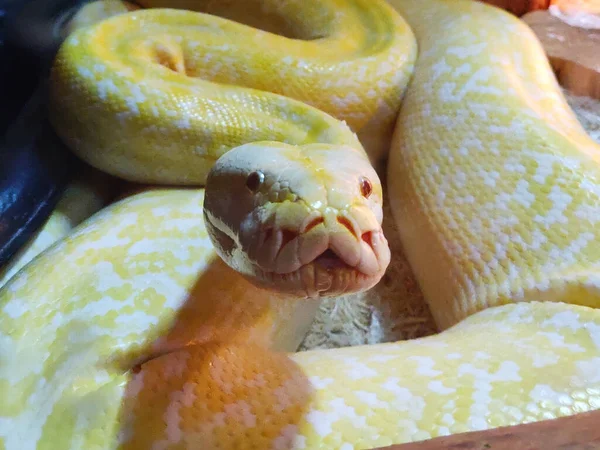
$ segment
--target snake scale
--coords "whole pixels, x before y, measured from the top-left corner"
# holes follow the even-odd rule
[[[600,408],[600,241],[596,225],[600,218],[600,148],[584,132],[563,98],[539,43],[524,23],[502,11],[471,0],[317,0],[192,2],[181,0],[164,7],[143,1],[144,8],[79,26],[62,45],[52,74],[51,116],[58,133],[76,154],[101,171],[150,186],[130,193],[98,211],[16,273],[0,292],[0,448],[8,450],[142,448],[364,449],[467,431],[530,422]],[[323,296],[368,289],[380,280],[391,257],[381,230],[382,185],[376,170],[385,166],[389,200],[409,260],[441,333],[412,341],[294,353]]]

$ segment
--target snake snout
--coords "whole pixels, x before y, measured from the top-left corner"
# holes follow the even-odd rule
[[[385,272],[390,261],[390,250],[382,229],[378,211],[366,205],[354,205],[346,209],[325,206],[317,209],[300,202],[284,202],[273,207],[254,210],[242,223],[240,237],[241,247],[253,269],[250,276],[262,284],[294,295],[323,296],[341,295],[368,289],[378,282]]]
[[[389,258],[386,256],[387,242],[377,221],[366,229],[350,215],[339,213],[322,213],[314,211],[302,220],[297,228],[284,227],[278,228],[272,224],[264,227],[258,240],[259,245],[255,247],[258,251],[257,262],[265,269],[278,274],[289,274],[311,264],[315,264],[315,270],[331,272],[340,269],[357,271],[366,276],[374,276],[387,266]]]

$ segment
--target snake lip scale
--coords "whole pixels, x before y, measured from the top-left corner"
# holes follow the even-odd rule
[[[309,261],[301,264],[289,271],[263,269],[258,263],[238,262],[256,254],[260,256],[272,254],[279,256],[287,246],[297,254],[297,246],[306,235],[287,230],[275,230],[271,226],[260,233],[261,238],[253,242],[265,242],[260,247],[254,246],[247,251],[242,251],[238,240],[229,236],[223,232],[224,225],[214,226],[218,222],[205,208],[204,213],[206,225],[212,240],[220,245],[215,247],[217,254],[257,286],[298,297],[314,298],[336,296],[344,293],[365,291],[378,283],[389,263],[391,257],[386,238],[381,230],[364,232],[358,238],[353,234],[336,239],[341,250],[334,250],[329,242],[327,233],[320,232],[322,245],[309,248],[315,253]],[[354,258],[351,265],[344,254],[344,247],[358,248],[362,254],[369,256]],[[369,260],[371,267],[366,264],[368,270],[361,270],[361,260]],[[263,249],[270,243],[274,251],[268,252]],[[252,268],[244,270],[250,263]],[[315,229],[312,234],[316,234],[320,231]],[[260,253],[253,251],[260,249]]]
[[[346,263],[343,259],[329,248],[312,261],[289,273],[279,273],[263,271],[264,282],[256,282],[264,287],[296,296],[303,296],[310,298],[338,296],[347,293],[364,291],[378,283],[381,278],[380,272],[369,275]]]
[[[374,268],[370,273],[360,269],[357,264],[353,265],[349,264],[345,258],[328,247],[309,262],[289,272],[263,270],[259,268],[255,270],[253,277],[248,277],[252,282],[265,288],[296,296],[310,298],[338,296],[352,292],[359,292],[369,289],[379,282],[385,270],[381,270],[381,265],[386,268],[389,261],[387,242],[382,232],[377,233],[378,240],[372,238],[374,233],[369,232],[362,235],[363,244],[359,242],[359,246],[368,248],[362,252],[367,253],[371,256],[379,256],[384,252],[384,260],[379,259]],[[278,235],[285,235],[290,233],[278,231]],[[293,241],[285,245],[294,245]],[[379,248],[383,248],[383,252],[379,252]],[[301,236],[293,239],[301,239]],[[372,242],[378,242],[375,246]]]

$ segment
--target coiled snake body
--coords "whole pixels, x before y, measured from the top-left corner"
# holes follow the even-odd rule
[[[120,15],[73,33],[59,53],[52,82],[52,118],[58,132],[77,154],[101,170],[131,180],[154,184],[207,184],[205,189],[164,187],[132,195],[100,211],[25,267],[0,292],[0,439],[5,449],[58,448],[368,448],[453,433],[545,419],[600,408],[600,320],[598,290],[600,195],[599,148],[585,133],[563,99],[543,53],[529,28],[508,14],[471,0],[391,1],[397,12],[379,0],[260,2],[275,31],[288,30],[298,41],[189,11],[151,9]],[[387,172],[390,202],[409,259],[442,333],[415,341],[298,353],[274,352],[294,349],[319,300],[312,297],[369,288],[380,279],[390,258],[381,229],[381,186],[375,170],[382,158],[386,139],[391,139]],[[300,21],[280,25],[295,13]]]

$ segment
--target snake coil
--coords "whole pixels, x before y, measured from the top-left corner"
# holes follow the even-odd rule
[[[105,173],[152,186],[103,208],[19,271],[0,292],[0,442],[5,449],[153,448],[364,449],[467,431],[536,421],[600,408],[600,238],[600,148],[584,132],[566,103],[538,41],[526,25],[505,12],[472,0],[253,0],[245,3],[179,1],[162,8],[148,0],[138,12],[113,3],[115,15],[90,26],[87,15],[59,51],[52,76],[51,119],[60,136],[78,156]],[[319,305],[319,297],[368,288],[380,280],[391,257],[381,229],[382,188],[377,170],[386,158],[388,196],[405,250],[441,333],[413,341],[293,353]]]

